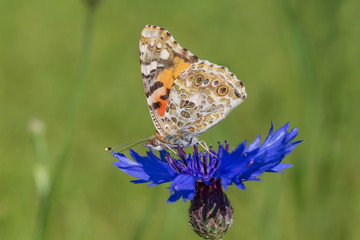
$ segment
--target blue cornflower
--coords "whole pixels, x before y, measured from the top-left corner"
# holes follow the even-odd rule
[[[286,163],[281,163],[282,159],[292,151],[301,141],[291,142],[298,135],[298,129],[295,128],[288,132],[289,122],[273,133],[273,125],[271,122],[271,127],[268,135],[264,142],[260,146],[260,133],[254,141],[246,147],[246,140],[237,146],[233,151],[229,151],[229,143],[225,141],[225,146],[219,143],[219,148],[217,153],[210,147],[211,155],[207,152],[199,152],[195,144],[193,153],[186,155],[181,147],[178,148],[179,155],[176,157],[172,157],[165,151],[160,152],[160,158],[155,155],[152,151],[147,152],[147,156],[142,156],[130,149],[130,155],[135,161],[130,160],[123,153],[111,152],[118,160],[118,162],[112,163],[124,172],[139,179],[131,181],[134,183],[145,183],[150,182],[149,187],[168,182],[172,182],[170,186],[170,197],[167,202],[173,203],[182,197],[184,201],[189,200],[193,200],[196,192],[197,183],[203,183],[207,186],[217,187],[221,186],[226,190],[228,185],[234,184],[241,189],[245,189],[244,181],[253,180],[259,181],[258,176],[266,172],[279,172],[293,165]]]
[[[189,211],[190,225],[197,234],[206,239],[221,239],[231,226],[233,221],[233,210],[227,197],[223,191],[229,185],[234,184],[241,189],[245,189],[244,181],[261,180],[257,177],[265,172],[279,172],[293,165],[286,163],[281,163],[282,159],[292,151],[301,141],[291,142],[298,134],[297,127],[288,132],[289,122],[273,133],[273,127],[272,122],[268,136],[260,146],[260,133],[254,141],[246,147],[246,140],[230,152],[229,143],[225,141],[225,146],[219,143],[219,149],[216,153],[211,146],[208,152],[199,152],[196,144],[194,148],[194,153],[186,155],[182,147],[178,147],[178,157],[172,157],[165,151],[160,152],[160,159],[151,151],[147,152],[147,156],[141,156],[131,149],[130,153],[135,162],[128,159],[124,154],[111,152],[119,161],[113,164],[130,175],[139,179],[131,182],[138,183],[150,182],[149,186],[153,186],[167,182],[172,182],[170,186],[170,197],[167,202],[173,203],[183,196],[183,201],[191,200]]]

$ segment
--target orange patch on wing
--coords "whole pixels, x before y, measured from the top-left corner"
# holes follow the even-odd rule
[[[164,84],[160,91],[158,91],[156,95],[154,97],[155,102],[160,102],[160,106],[157,110],[157,111],[160,116],[164,116],[168,100],[168,98],[164,99],[161,99],[161,96],[166,96],[167,92],[168,93],[167,89],[171,89],[175,79],[177,78],[179,74],[191,65],[190,63],[186,62],[178,57],[175,57],[173,61],[174,61],[174,66],[168,69],[165,69],[163,73],[158,75],[157,81],[161,82]]]
[[[157,94],[154,99],[155,99],[155,102],[159,102],[160,103],[160,107],[157,110],[157,111],[160,116],[164,116],[165,113],[168,100],[169,99],[161,99],[161,95],[162,96],[166,95],[166,88],[163,88],[161,92],[162,93]]]

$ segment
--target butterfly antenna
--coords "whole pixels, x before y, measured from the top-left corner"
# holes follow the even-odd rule
[[[124,146],[131,144],[136,143],[136,144],[126,149],[132,148],[131,147],[135,146],[140,143],[143,142],[147,141],[149,139],[141,139],[143,140],[138,140],[131,142],[116,146],[112,147],[107,147],[106,146],[105,151],[109,151],[115,148],[121,147]],[[127,150],[125,149],[121,151]]]
[[[119,150],[120,153],[125,151],[137,145],[142,143],[143,142],[138,142],[134,144],[129,147],[126,148],[121,150],[120,152]],[[147,140],[146,138],[145,142]]]

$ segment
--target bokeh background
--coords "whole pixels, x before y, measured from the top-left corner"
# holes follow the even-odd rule
[[[246,192],[231,186],[227,193],[235,210],[235,223],[224,239],[360,239],[360,173],[359,121],[360,85],[360,2],[356,0],[331,1],[325,0],[213,1],[195,0],[173,1],[106,0],[91,8],[81,0],[45,1],[0,1],[0,239],[199,239],[188,226],[188,203],[166,204],[169,193],[166,184],[152,188],[128,183],[132,179],[111,164],[115,159],[103,148],[149,137],[154,131],[143,90],[138,55],[138,41],[142,28],[147,24],[159,25],[169,30],[180,44],[202,58],[227,67],[245,83],[248,99],[231,113],[224,121],[200,137],[210,145],[228,139],[233,146],[244,140],[253,141],[258,133],[266,136],[272,118],[276,129],[290,120],[290,127],[299,127],[298,139],[305,139],[284,161],[295,165],[283,174],[266,174],[262,176],[263,182],[246,182]],[[136,150],[144,154],[145,149],[139,145]]]

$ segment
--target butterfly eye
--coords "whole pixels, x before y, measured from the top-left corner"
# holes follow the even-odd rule
[[[191,81],[192,81],[196,78],[192,75],[190,76],[189,76],[188,80]]]
[[[199,75],[200,76],[197,76],[195,81],[195,85],[199,86],[203,81],[204,80],[203,76]]]
[[[204,82],[204,85],[207,85],[209,83],[209,79],[207,77]]]
[[[226,95],[228,91],[228,88],[225,86],[220,86],[217,91],[217,93],[221,96]]]

